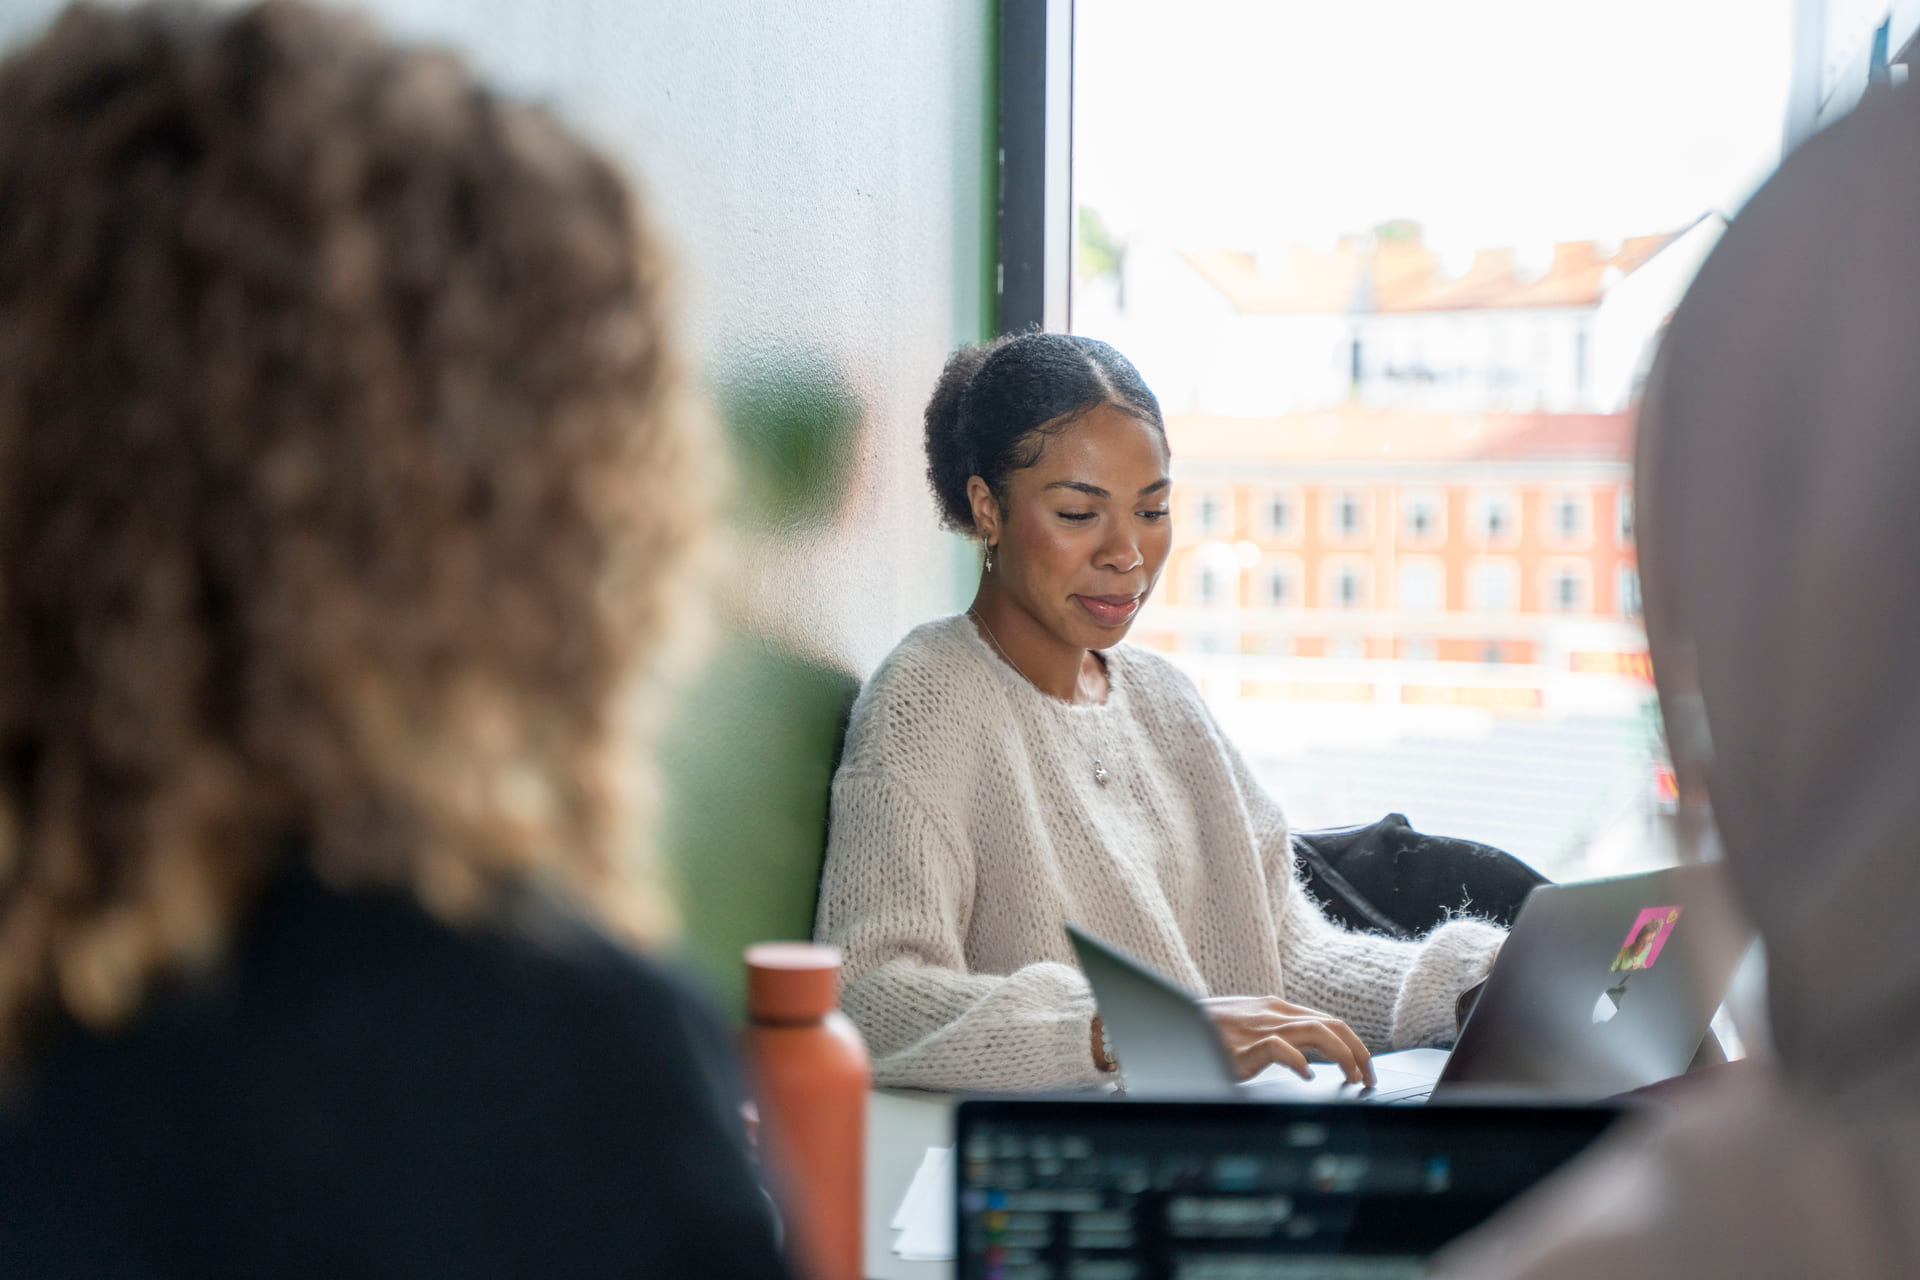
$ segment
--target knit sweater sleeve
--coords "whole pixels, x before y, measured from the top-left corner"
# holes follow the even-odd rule
[[[1451,1043],[1456,1033],[1455,1006],[1459,994],[1484,978],[1506,931],[1485,921],[1464,917],[1444,923],[1419,940],[1407,941],[1347,930],[1329,920],[1298,879],[1297,863],[1286,822],[1278,805],[1252,776],[1238,752],[1227,746],[1248,803],[1277,925],[1287,999],[1341,1017],[1374,1052]]]
[[[1100,1085],[1110,1079],[1095,1068],[1091,1049],[1092,995],[1082,975],[1069,964],[1034,962],[1007,974],[970,973],[963,946],[974,892],[974,863],[906,788],[884,774],[843,771],[834,782],[829,843],[814,935],[843,952],[842,1006],[862,1032],[872,1055],[876,1085],[940,1090],[1058,1088]]]

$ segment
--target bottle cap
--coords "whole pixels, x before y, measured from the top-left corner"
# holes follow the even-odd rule
[[[776,1022],[802,1022],[820,1019],[837,1007],[837,980],[842,955],[834,948],[799,942],[775,942],[752,945],[744,953],[748,971],[748,1015],[753,1020]]]

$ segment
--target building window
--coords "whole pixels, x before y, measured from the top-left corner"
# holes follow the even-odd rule
[[[1212,566],[1203,566],[1200,571],[1198,581],[1199,602],[1203,605],[1210,606],[1220,603],[1223,593],[1220,572]]]
[[[1290,538],[1295,532],[1297,505],[1294,494],[1276,492],[1267,495],[1262,504],[1262,522],[1265,533],[1270,539]]]
[[[1472,529],[1479,540],[1487,544],[1511,543],[1520,536],[1519,505],[1510,492],[1496,491],[1477,494],[1473,502]]]
[[[1562,544],[1577,544],[1585,541],[1588,535],[1589,506],[1586,497],[1580,493],[1564,492],[1553,496],[1549,503],[1548,514],[1548,525],[1553,539]]]
[[[1501,613],[1513,611],[1518,605],[1517,594],[1518,569],[1512,563],[1502,560],[1486,560],[1472,565],[1469,582],[1469,593],[1472,610],[1485,613]]]
[[[1584,612],[1587,608],[1588,576],[1583,566],[1561,565],[1549,570],[1546,586],[1546,607],[1552,611],[1562,613]]]
[[[1489,641],[1483,644],[1480,657],[1480,662],[1488,664],[1497,664],[1504,661],[1504,655],[1502,647],[1498,642]]]
[[[1198,525],[1203,536],[1215,536],[1225,531],[1225,504],[1218,495],[1212,492],[1205,492],[1200,495],[1198,506]]]
[[[1438,560],[1423,558],[1403,561],[1399,567],[1398,607],[1403,611],[1422,613],[1439,611],[1445,608],[1445,580],[1444,567]]]
[[[1440,495],[1429,492],[1417,492],[1406,495],[1402,504],[1404,534],[1410,542],[1431,543],[1441,540],[1444,535],[1444,508]]]
[[[1616,534],[1619,544],[1623,546],[1632,546],[1635,537],[1634,514],[1634,494],[1630,488],[1623,487],[1618,491],[1617,506],[1617,521]]]
[[[1366,655],[1364,639],[1356,636],[1339,636],[1331,639],[1327,646],[1327,655],[1332,659],[1351,660],[1363,659]]]
[[[1616,581],[1616,595],[1620,614],[1628,619],[1641,617],[1642,607],[1639,580],[1636,567],[1629,565],[1622,565],[1617,568]]]
[[[1267,568],[1262,577],[1262,599],[1267,606],[1278,608],[1290,607],[1297,603],[1294,576],[1290,568],[1278,564]]]
[[[1342,609],[1357,609],[1367,606],[1369,586],[1366,563],[1356,560],[1334,562],[1328,569],[1325,578],[1325,594],[1328,607]]]
[[[1327,517],[1329,535],[1336,540],[1350,542],[1363,538],[1367,531],[1367,511],[1365,495],[1357,492],[1337,492],[1331,496]]]
[[[1425,662],[1436,660],[1436,647],[1433,640],[1426,638],[1408,638],[1402,641],[1401,657],[1407,661]]]

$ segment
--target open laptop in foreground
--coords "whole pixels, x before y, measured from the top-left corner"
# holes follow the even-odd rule
[[[1377,1088],[1362,1091],[1343,1084],[1338,1068],[1321,1065],[1311,1086],[1283,1068],[1271,1068],[1241,1085],[1210,1018],[1194,999],[1166,978],[1081,930],[1067,928],[1133,1096],[1198,1098],[1242,1095],[1408,1102],[1474,1092],[1541,1092],[1572,1098],[1602,1098],[1683,1073],[1697,1050],[1752,935],[1729,897],[1718,865],[1694,865],[1594,881],[1540,886],[1528,898],[1453,1051],[1411,1050],[1373,1056]]]
[[[1421,1108],[1152,1101],[992,1099],[963,1101],[956,1112],[956,1276],[961,1280],[1050,1276],[1199,1280],[1408,1280],[1424,1274],[1429,1257],[1587,1148],[1620,1113],[1619,1105],[1471,1105]]]

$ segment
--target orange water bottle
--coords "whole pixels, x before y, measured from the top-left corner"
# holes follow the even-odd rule
[[[747,948],[749,1020],[744,1045],[759,1114],[759,1145],[787,1224],[788,1255],[806,1280],[860,1280],[862,1274],[866,1100],[871,1078],[869,1055],[857,1030],[836,1005],[840,955],[835,949],[803,943],[764,943]]]

